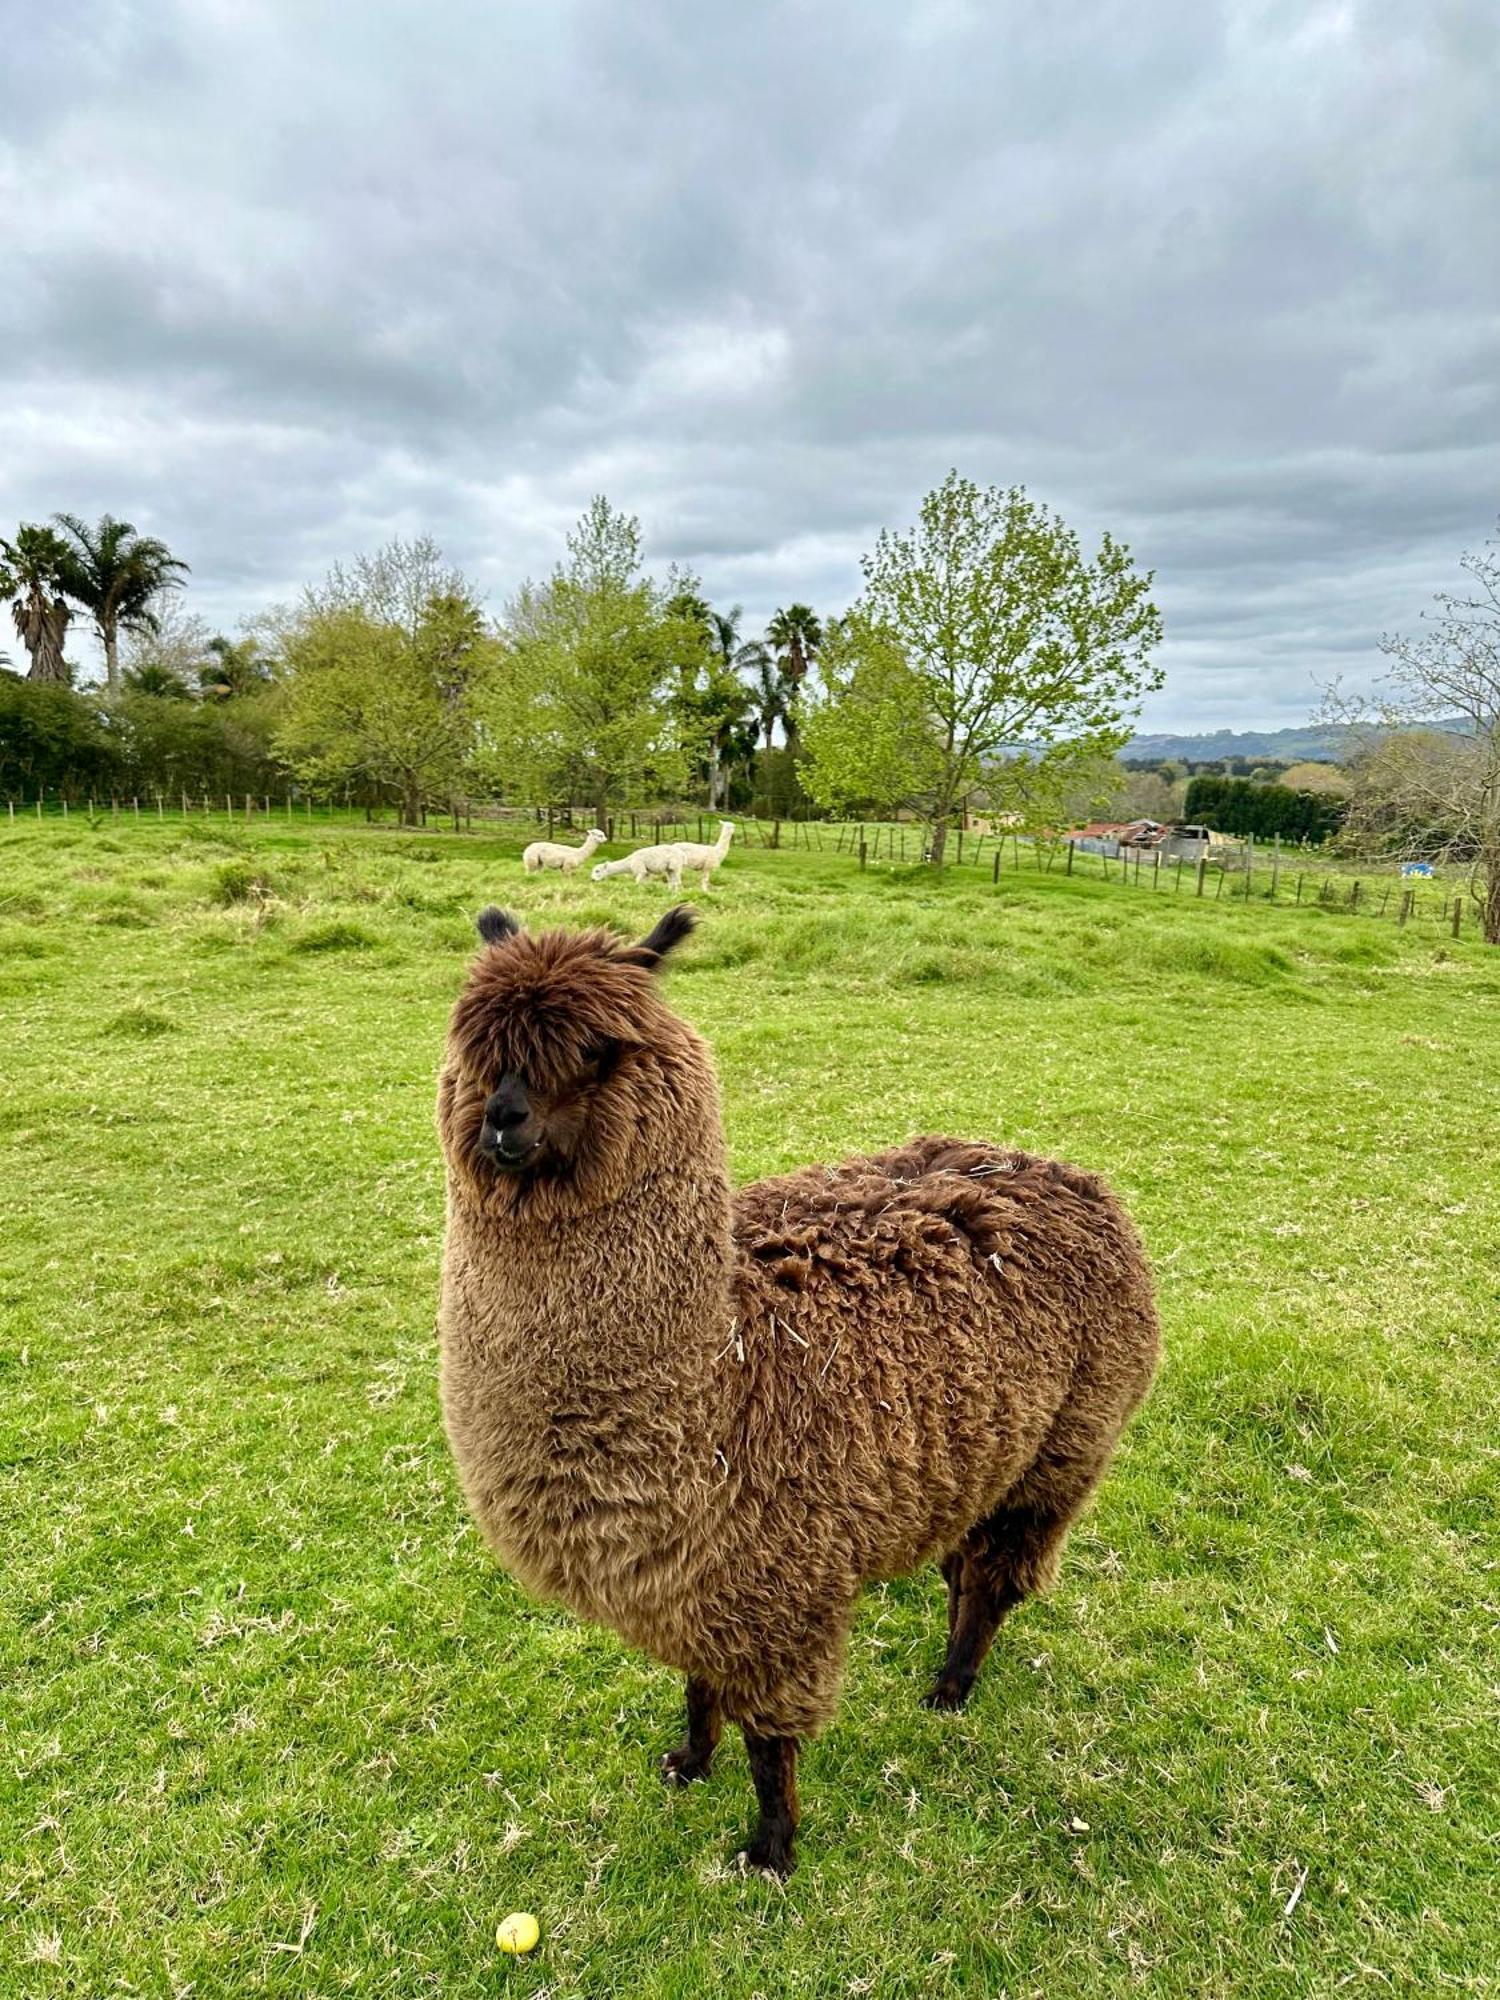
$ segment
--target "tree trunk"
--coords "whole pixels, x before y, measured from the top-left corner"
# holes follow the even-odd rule
[[[117,689],[119,679],[118,654],[118,625],[114,617],[110,616],[100,620],[100,634],[104,651],[107,687],[111,690]]]
[[[935,818],[931,826],[930,851],[930,863],[934,868],[941,869],[943,865],[948,827],[948,814],[944,812]]]
[[[402,823],[409,826],[417,826],[421,825],[422,807],[421,786],[415,776],[409,776],[404,780],[402,807]]]
[[[66,629],[71,614],[67,605],[60,599],[49,600],[43,592],[33,590],[16,616],[18,632],[31,658],[28,679],[33,682],[66,685],[68,677],[63,655]]]
[[[1482,906],[1482,921],[1484,941],[1491,945],[1500,945],[1500,849],[1486,856],[1485,894]]]

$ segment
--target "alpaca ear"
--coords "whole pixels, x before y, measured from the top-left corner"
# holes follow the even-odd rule
[[[686,938],[696,926],[698,916],[690,906],[680,905],[667,911],[647,936],[634,945],[626,948],[620,955],[625,962],[640,965],[654,970],[666,955]]]
[[[496,906],[490,905],[482,911],[477,920],[477,926],[480,937],[486,944],[497,945],[520,932],[520,924],[510,914]]]

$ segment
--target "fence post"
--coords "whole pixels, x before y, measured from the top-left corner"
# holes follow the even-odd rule
[[[1361,884],[1357,877],[1352,887],[1350,903],[1351,911],[1357,911],[1358,907]]]
[[[1456,894],[1454,898],[1451,929],[1452,935],[1456,940],[1459,936],[1462,912],[1462,901],[1461,896]]]
[[[1226,871],[1221,869],[1217,883],[1215,901],[1220,900],[1222,897]]]
[[[1300,906],[1304,881],[1304,877],[1300,872],[1297,879],[1296,896],[1296,903]]]
[[[1246,870],[1246,901],[1248,905],[1252,892],[1253,872],[1255,847],[1254,834],[1247,835]]]
[[[1410,914],[1410,906],[1413,900],[1413,891],[1403,891],[1398,920],[1398,928],[1404,927]]]
[[[1196,893],[1199,898],[1203,897],[1205,883],[1206,869],[1206,857],[1201,855],[1196,866],[1197,879]]]
[[[1279,876],[1279,869],[1281,842],[1281,837],[1278,833],[1274,839],[1271,888],[1270,895],[1272,902],[1276,899]]]
[[[1001,855],[999,847],[993,856],[992,871],[992,884],[998,885]]]
[[[1069,838],[1067,842],[1067,855],[1065,873],[1070,876],[1073,871],[1075,848],[1075,842]]]
[[[862,830],[859,842],[859,864],[862,871],[867,867],[867,845]]]

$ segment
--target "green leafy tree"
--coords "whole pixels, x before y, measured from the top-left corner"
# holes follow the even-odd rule
[[[639,523],[598,496],[567,540],[567,558],[544,583],[525,585],[506,614],[504,659],[485,709],[485,734],[494,765],[510,794],[533,801],[560,794],[588,802],[601,820],[612,803],[682,786],[688,772],[673,697],[685,661],[701,658],[705,644],[701,601],[678,580],[663,588],[644,574]]]
[[[1204,774],[1188,782],[1183,815],[1186,820],[1206,824],[1218,831],[1262,840],[1275,838],[1319,844],[1335,835],[1345,815],[1344,803],[1338,796],[1242,778]]]
[[[34,524],[21,524],[11,540],[0,539],[0,594],[10,602],[14,626],[32,662],[28,678],[34,682],[66,686],[70,677],[63,650],[71,613],[65,594],[69,568],[69,547],[51,528]]]
[[[107,686],[112,690],[120,685],[119,646],[121,631],[152,633],[158,628],[158,606],[165,595],[180,588],[189,566],[173,555],[162,540],[138,535],[133,525],[105,514],[95,526],[72,514],[59,514],[53,517],[64,531],[69,544],[64,577],[64,591],[91,615],[104,652]]]
[[[396,540],[376,555],[332,571],[323,585],[307,593],[299,610],[280,621],[281,689],[276,741],[281,756],[307,785],[324,792],[352,782],[396,800],[404,823],[418,824],[429,803],[449,801],[462,792],[475,750],[478,707],[482,686],[495,667],[498,652],[474,594],[458,573],[447,569],[429,540],[407,544]]]
[[[822,623],[810,607],[796,602],[775,612],[767,628],[766,639],[781,670],[782,686],[781,718],[786,731],[788,748],[795,758],[800,749],[799,728],[800,708],[808,678],[826,639]]]
[[[116,745],[103,725],[95,704],[63,683],[0,671],[0,790],[12,797],[35,797],[44,790],[85,797],[92,789],[108,789],[117,765]]]
[[[915,530],[882,534],[864,561],[865,593],[824,646],[820,665],[826,692],[804,727],[812,793],[827,805],[872,801],[913,810],[928,828],[931,860],[941,866],[948,830],[967,796],[976,792],[998,807],[1020,799],[1036,818],[1077,761],[1115,753],[1127,740],[1142,697],[1163,683],[1150,655],[1162,632],[1148,573],[1137,572],[1127,549],[1107,534],[1090,560],[1067,524],[1020,489],[984,489],[953,473],[923,501]]]

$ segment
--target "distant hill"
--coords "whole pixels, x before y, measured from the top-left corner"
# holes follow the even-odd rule
[[[1119,753],[1123,759],[1161,761],[1176,759],[1191,763],[1234,758],[1292,763],[1304,761],[1339,762],[1357,733],[1345,725],[1308,726],[1259,731],[1220,730],[1201,734],[1175,734],[1157,733],[1138,735]],[[1455,719],[1426,724],[1431,728],[1462,731],[1467,725]]]

